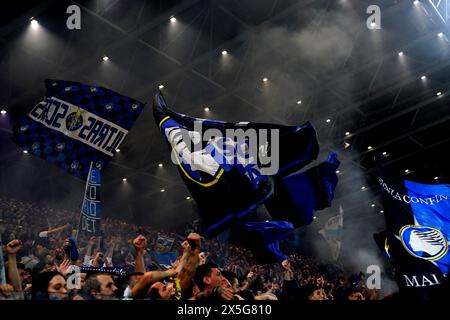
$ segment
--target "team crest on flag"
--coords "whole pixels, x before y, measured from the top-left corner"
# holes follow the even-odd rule
[[[67,81],[46,79],[45,83],[46,87],[46,97],[15,125],[13,141],[30,153],[58,166],[76,176],[83,179],[88,175],[89,166],[92,161],[97,169],[101,169],[109,162],[123,141],[144,107],[143,103],[105,88]]]

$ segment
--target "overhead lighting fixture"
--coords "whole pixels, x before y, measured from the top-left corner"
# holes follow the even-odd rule
[[[371,207],[375,207],[375,204],[371,204]]]
[[[4,115],[7,114],[7,111],[4,109],[3,108],[0,112],[0,114]]]
[[[123,178],[122,180],[123,182],[127,182],[127,178]]]
[[[438,180],[439,178],[437,175],[435,178],[434,176],[434,180]]]
[[[312,218],[315,220],[318,218],[315,216]]]
[[[368,150],[371,150],[372,148],[372,146],[368,146]]]
[[[405,173],[409,173],[410,171],[407,169],[404,170]]]
[[[161,189],[160,192],[163,192],[161,193],[165,192],[165,189]]]
[[[39,24],[37,20],[33,19],[30,21],[31,26],[33,29],[37,29],[39,26]]]
[[[205,112],[209,112],[211,110],[207,107],[205,107],[204,110]]]
[[[263,82],[267,82],[268,80],[267,76],[266,78],[265,76],[263,79]]]
[[[361,190],[365,190],[366,188],[367,187],[363,186],[362,185]]]
[[[227,50],[223,50],[221,53],[223,54],[221,55],[227,55],[228,54]]]
[[[117,149],[115,150],[117,154],[118,153],[120,152],[120,149]]]
[[[163,167],[163,165],[164,164],[160,163],[159,162],[158,167],[162,168],[160,167]]]
[[[331,122],[331,119],[327,119],[326,122],[329,123]]]
[[[164,88],[164,85],[159,85],[159,87],[158,87],[160,90]]]
[[[345,132],[345,136],[351,135],[350,134],[350,132]]]
[[[176,18],[172,16],[170,19],[170,22],[174,23],[175,22],[178,20]]]
[[[109,57],[107,56],[105,56],[101,59],[104,61],[108,61],[109,59]]]
[[[28,150],[23,150],[23,152],[24,154],[28,154]]]
[[[338,170],[336,170],[335,173],[338,174],[341,172]]]
[[[298,100],[297,103],[299,105],[303,102],[300,100]]]
[[[436,96],[438,96],[442,95],[442,91],[441,93],[440,91],[436,93]]]
[[[404,54],[402,51],[398,53],[398,56],[403,56]]]
[[[425,80],[427,77],[424,75],[422,75],[421,78],[421,80]]]
[[[436,35],[439,37],[443,37],[444,33],[443,35],[443,32],[440,32]]]
[[[384,210],[380,210],[380,213],[384,213]]]
[[[414,4],[417,5],[421,2],[418,0],[414,0]]]
[[[186,200],[190,200],[191,198],[192,197],[188,196],[187,195]]]
[[[383,156],[387,155],[387,152],[383,152],[382,154]]]

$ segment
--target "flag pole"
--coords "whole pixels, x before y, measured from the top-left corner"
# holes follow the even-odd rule
[[[93,163],[94,162],[91,162],[87,179],[86,181],[85,192],[83,196],[83,200],[80,212],[80,214],[77,231],[76,235],[75,242],[78,242],[78,238],[80,227],[81,222],[83,213],[83,209],[85,201],[86,194],[88,186],[88,182],[90,181],[91,175],[91,171]]]

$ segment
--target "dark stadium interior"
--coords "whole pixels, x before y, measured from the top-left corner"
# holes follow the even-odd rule
[[[324,160],[330,151],[337,152],[340,160],[339,181],[332,207],[318,213],[314,223],[297,231],[292,240],[304,251],[319,255],[326,249],[317,232],[342,204],[345,213],[343,259],[356,270],[373,259],[381,260],[371,234],[381,231],[385,225],[375,173],[375,160],[389,172],[407,179],[426,183],[449,182],[449,127],[450,37],[438,34],[449,29],[427,5],[418,6],[408,0],[247,0],[214,0],[64,1],[53,0],[27,6],[2,4],[0,38],[0,106],[9,112],[0,118],[0,195],[48,204],[58,207],[80,208],[85,183],[36,157],[26,154],[11,141],[12,124],[44,97],[44,78],[63,79],[106,87],[146,103],[146,107],[103,175],[102,194],[104,216],[176,231],[197,217],[196,207],[170,159],[169,151],[154,122],[151,110],[152,99],[159,86],[172,109],[191,116],[236,122],[253,121],[293,125],[311,122],[317,130],[321,151],[318,161]],[[81,30],[71,31],[66,28],[67,4],[76,4],[83,9]],[[371,30],[366,27],[368,5],[380,5],[382,30]],[[38,30],[30,28],[31,17],[39,21]]]

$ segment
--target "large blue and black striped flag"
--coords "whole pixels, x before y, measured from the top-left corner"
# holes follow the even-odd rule
[[[335,172],[339,162],[334,154],[323,164],[304,172],[297,172],[317,158],[319,147],[315,130],[309,122],[298,126],[287,126],[272,124],[242,122],[236,123],[194,118],[174,112],[168,108],[162,94],[158,93],[155,97],[153,108],[155,120],[172,151],[172,160],[177,165],[181,176],[198,205],[205,233],[209,235],[216,235],[236,222],[240,222],[261,205],[265,205],[274,220],[287,220],[298,226],[308,224],[313,220],[312,213],[330,205],[337,179]]]
[[[91,161],[98,168],[103,168],[113,156],[143,109],[144,104],[138,101],[103,87],[86,85],[81,83],[68,81],[45,79],[46,95],[43,101],[39,103],[15,125],[13,139],[17,144],[30,153],[56,165],[82,179],[87,177]]]
[[[418,183],[402,179],[394,179],[379,173],[379,182],[383,192],[384,211],[386,222],[387,230],[375,236],[375,240],[393,265],[401,293],[404,297],[428,299],[436,297],[434,294],[440,295],[440,293],[450,268],[450,254],[448,250],[448,244],[450,237],[450,184],[439,184],[433,185]]]

